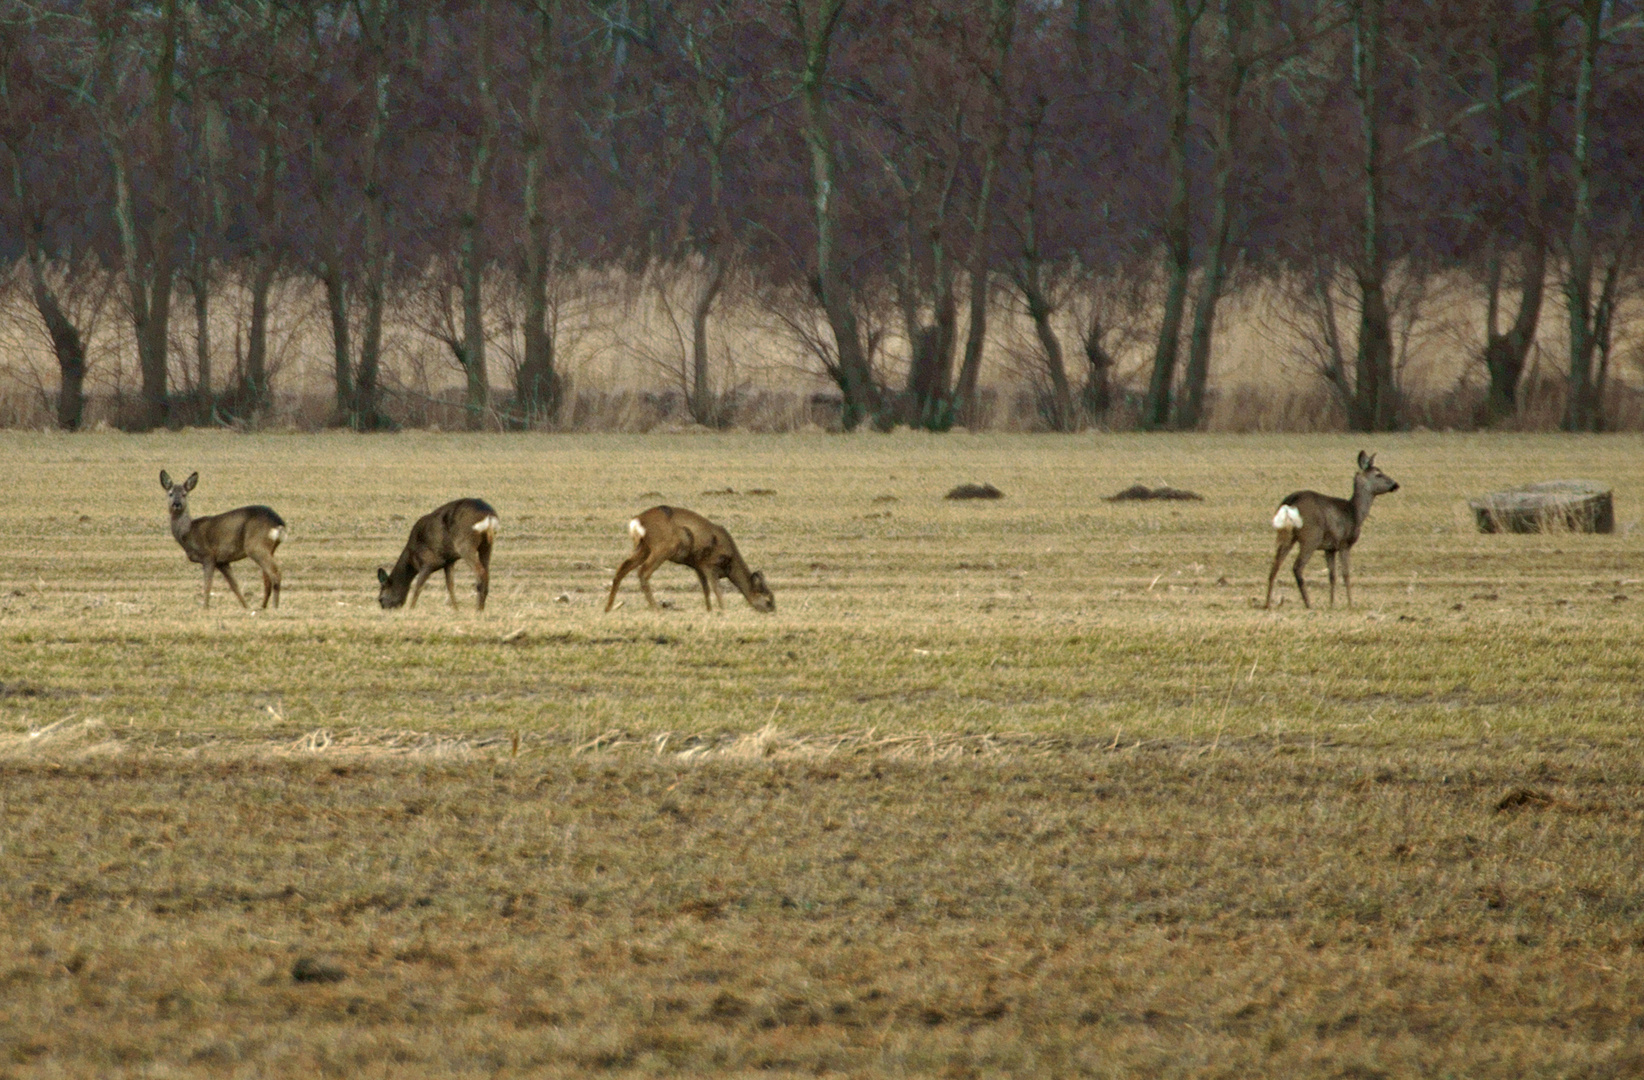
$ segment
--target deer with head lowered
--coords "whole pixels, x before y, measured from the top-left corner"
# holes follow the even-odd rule
[[[436,569],[442,570],[452,609],[458,608],[454,590],[452,568],[459,559],[467,561],[476,576],[477,611],[484,612],[489,586],[489,562],[499,522],[496,511],[482,499],[464,498],[445,504],[419,519],[412,528],[406,545],[392,569],[378,568],[379,602],[383,609],[395,609],[405,604],[409,592],[409,606],[413,608],[427,579]]]
[[[186,499],[198,482],[198,472],[193,473],[182,483],[174,483],[163,469],[159,479],[168,496],[172,534],[190,560],[202,565],[204,573],[204,606],[208,609],[214,573],[220,572],[243,607],[249,607],[229,568],[230,563],[249,557],[261,570],[264,586],[262,608],[267,609],[272,598],[274,608],[278,608],[281,583],[280,569],[274,559],[274,552],[286,534],[286,524],[277,512],[264,505],[246,506],[208,517],[190,518]]]
[[[1398,490],[1400,485],[1374,465],[1374,456],[1360,451],[1352,498],[1342,499],[1307,490],[1291,494],[1282,501],[1272,522],[1277,534],[1277,549],[1269,576],[1265,608],[1271,607],[1275,580],[1283,560],[1292,546],[1300,545],[1293,567],[1293,573],[1305,606],[1311,608],[1304,577],[1304,566],[1315,550],[1323,549],[1328,567],[1330,586],[1330,603],[1333,608],[1338,554],[1348,603],[1351,607],[1350,550],[1356,542],[1376,496]]]
[[[719,578],[729,579],[757,611],[774,612],[774,596],[761,573],[750,571],[727,530],[692,511],[659,505],[643,512],[629,522],[629,532],[635,548],[615,573],[605,611],[612,610],[621,580],[637,567],[640,586],[651,608],[658,607],[648,583],[652,573],[664,562],[669,561],[690,567],[699,578],[708,612],[713,612],[715,598],[724,610]]]

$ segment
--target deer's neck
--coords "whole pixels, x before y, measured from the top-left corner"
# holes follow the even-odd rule
[[[1366,519],[1370,511],[1374,495],[1369,481],[1362,474],[1355,478],[1353,496],[1351,500],[1354,522],[1354,535]]]
[[[725,567],[725,572],[724,576],[734,584],[744,596],[751,599],[752,593],[752,574],[748,567],[739,555],[733,554]]]
[[[171,515],[171,530],[175,540],[187,550],[190,546],[188,540],[193,522],[191,516],[185,510]]]

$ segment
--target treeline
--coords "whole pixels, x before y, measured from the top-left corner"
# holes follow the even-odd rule
[[[1644,0],[930,0],[220,0],[0,0],[0,255],[17,268],[9,284],[38,314],[59,368],[58,423],[72,430],[84,417],[88,293],[112,280],[140,362],[139,429],[256,414],[270,403],[269,327],[280,284],[303,278],[325,293],[336,423],[370,431],[393,423],[384,407],[383,322],[416,290],[429,333],[464,375],[467,424],[551,422],[561,408],[558,285],[595,271],[672,283],[684,402],[697,422],[717,424],[726,388],[709,330],[731,300],[758,304],[837,388],[845,425],[910,423],[940,430],[973,417],[990,315],[1006,302],[1032,323],[1032,371],[1048,426],[1070,430],[1115,408],[1114,350],[1145,339],[1151,359],[1133,407],[1144,428],[1203,426],[1220,301],[1255,284],[1279,290],[1304,369],[1329,389],[1356,430],[1404,426],[1398,354],[1424,280],[1466,280],[1486,313],[1475,359],[1489,379],[1476,422],[1514,417],[1537,332],[1558,324],[1566,429],[1601,428],[1620,311],[1637,282],[1644,190]],[[213,308],[228,290],[248,298],[229,351],[212,337]],[[496,341],[519,340],[498,372]]]

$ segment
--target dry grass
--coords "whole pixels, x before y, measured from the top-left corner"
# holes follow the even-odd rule
[[[1639,627],[1644,449],[1637,437],[1401,436],[1369,446],[1403,489],[1379,501],[1356,554],[1355,609],[1261,612],[1273,504],[1298,486],[1345,491],[1356,442],[1334,437],[520,436],[256,437],[190,433],[144,437],[0,435],[0,533],[12,538],[0,600],[0,1075],[555,1075],[609,1074],[1619,1076],[1644,1070],[1644,830]],[[678,567],[657,574],[673,610],[598,612],[632,512],[667,500],[723,521],[777,590],[778,614],[703,615],[695,579]],[[290,521],[283,610],[248,618],[221,587],[209,615],[198,609],[198,576],[166,534],[159,468],[201,471],[197,512],[266,500]],[[488,617],[450,613],[436,584],[410,614],[377,611],[373,568],[392,560],[414,516],[461,493],[487,497],[503,516]],[[1484,536],[1471,531],[1466,495],[1564,476],[1614,484],[1616,535]],[[1205,503],[1106,503],[1099,498],[1137,482],[1202,491]],[[995,483],[1006,499],[955,504],[940,496],[962,481]]]

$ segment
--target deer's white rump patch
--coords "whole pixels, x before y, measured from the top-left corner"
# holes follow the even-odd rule
[[[1288,528],[1300,528],[1303,523],[1301,514],[1295,506],[1289,504],[1280,506],[1273,520],[1273,527],[1277,530],[1282,530]]]
[[[282,542],[284,535],[284,531],[283,527],[274,527],[269,530],[269,538],[272,542],[277,543]]]
[[[496,516],[491,515],[475,523],[471,528],[477,533],[495,532],[499,524],[499,520]]]
[[[640,522],[638,518],[633,518],[628,524],[628,530],[633,541],[636,544],[645,536],[646,532],[645,528]]]

